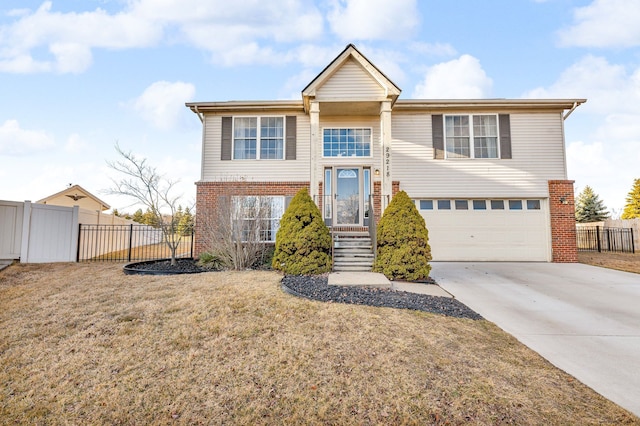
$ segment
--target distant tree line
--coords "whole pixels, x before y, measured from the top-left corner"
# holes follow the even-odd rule
[[[121,213],[115,208],[112,213],[116,216],[142,224],[151,226],[156,228],[159,227],[158,219],[148,207],[145,212],[140,208],[132,214],[126,213]],[[181,235],[186,236],[191,235],[194,225],[194,217],[189,207],[184,208],[179,204],[175,216],[175,220],[177,223],[177,232]]]

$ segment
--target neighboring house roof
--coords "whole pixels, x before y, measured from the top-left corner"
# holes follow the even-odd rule
[[[102,211],[107,210],[111,207],[109,205],[79,185],[74,185],[66,189],[37,201],[37,203],[44,204],[49,204],[49,201],[59,197],[64,196],[69,197],[69,199],[75,201],[79,201],[80,199],[87,198],[91,199],[101,206]]]

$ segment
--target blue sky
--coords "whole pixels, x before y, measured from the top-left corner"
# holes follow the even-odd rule
[[[79,184],[122,211],[130,202],[104,193],[115,174],[105,163],[117,159],[114,143],[147,159],[169,178],[179,179],[185,205],[195,201],[195,181],[199,179],[201,130],[199,119],[184,106],[184,102],[300,98],[300,90],[351,42],[402,89],[402,98],[588,98],[565,123],[568,172],[578,191],[590,184],[610,209],[621,209],[634,180],[640,173],[640,0],[458,0],[454,1],[416,0],[224,0],[2,0],[0,8],[0,200],[37,200],[63,189],[70,183]]]

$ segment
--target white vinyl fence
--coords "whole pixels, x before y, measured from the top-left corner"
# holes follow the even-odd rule
[[[76,260],[78,233],[78,223],[79,211],[78,207],[64,207],[40,204],[34,204],[29,201],[21,202],[0,201],[0,259],[19,259],[23,263],[72,262]]]

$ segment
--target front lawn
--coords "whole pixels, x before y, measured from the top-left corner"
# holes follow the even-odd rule
[[[261,271],[207,273],[182,276],[125,276],[118,264],[53,264],[45,265],[14,265],[0,272],[0,424],[430,424],[434,423],[521,424],[640,424],[639,420],[555,367],[486,320],[458,319],[414,311],[310,301],[291,296],[280,291],[278,273]]]

